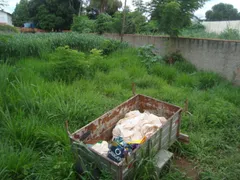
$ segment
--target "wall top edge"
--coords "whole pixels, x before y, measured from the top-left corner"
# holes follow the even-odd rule
[[[240,43],[240,40],[229,40],[219,39],[205,38],[201,38],[187,37],[183,37],[179,36],[178,39],[185,39],[200,40],[214,41],[223,42],[231,42]],[[139,36],[146,37],[152,37],[167,38],[171,38],[168,36],[163,36],[165,35],[161,36],[149,35],[133,34],[124,34],[124,36],[141,37]],[[120,35],[116,33],[112,33],[112,36],[113,35],[118,35],[118,36]],[[111,34],[111,33],[105,33],[107,34]],[[172,39],[176,39],[178,38],[174,38]]]

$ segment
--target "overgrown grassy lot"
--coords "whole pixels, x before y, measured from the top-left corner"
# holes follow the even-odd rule
[[[18,37],[12,39],[2,46],[9,54],[2,56],[4,60],[0,65],[0,179],[76,179],[77,175],[74,171],[74,161],[70,147],[70,143],[64,128],[64,122],[69,119],[70,125],[70,130],[74,131],[85,125],[104,113],[132,96],[131,83],[136,82],[137,92],[184,107],[184,100],[189,99],[189,111],[193,116],[183,114],[182,123],[182,131],[190,136],[191,140],[190,145],[175,144],[172,150],[190,161],[197,167],[200,179],[239,179],[240,165],[240,88],[233,86],[213,73],[197,71],[192,65],[182,60],[176,62],[173,66],[155,59],[148,62],[143,58],[144,52],[140,57],[137,49],[127,48],[118,48],[108,45],[109,53],[101,56],[101,51],[92,48],[104,49],[99,45],[85,39],[94,37],[78,35],[88,42],[83,52],[70,49],[67,45],[75,49],[82,49],[81,42],[76,41],[79,46],[72,46],[64,41],[43,51],[39,54],[30,53],[23,48],[32,41],[31,37],[37,38],[41,36],[43,42],[48,42],[49,35],[20,35],[24,38],[20,41]],[[174,167],[163,179],[188,179]],[[145,169],[135,176],[139,179],[150,179],[153,173],[151,169]],[[37,44],[30,47],[44,48],[45,44]],[[146,160],[146,167],[151,167],[148,160]],[[29,37],[25,43],[21,43],[25,37]],[[17,49],[22,46],[23,54]],[[11,42],[20,44],[10,46]],[[54,50],[58,44],[62,46]],[[14,58],[8,61],[9,56]],[[17,59],[19,52],[21,58]],[[52,36],[62,36],[53,34]],[[103,180],[107,177],[103,175]]]

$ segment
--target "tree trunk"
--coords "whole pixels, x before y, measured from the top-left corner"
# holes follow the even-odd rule
[[[127,0],[125,0],[123,14],[122,26],[121,33],[121,42],[123,42],[123,38],[124,34],[125,26],[126,12],[126,4]]]

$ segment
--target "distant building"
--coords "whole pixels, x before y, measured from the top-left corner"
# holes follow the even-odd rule
[[[2,10],[0,10],[0,24],[10,25],[13,26],[12,21],[12,15],[11,14],[6,12]]]
[[[24,28],[35,28],[35,24],[32,22],[28,22],[24,23]]]
[[[237,20],[233,21],[205,21],[201,23],[205,26],[207,32],[211,33],[212,32],[219,34],[225,30],[229,28],[231,29],[235,29],[239,31],[240,33],[240,20]]]

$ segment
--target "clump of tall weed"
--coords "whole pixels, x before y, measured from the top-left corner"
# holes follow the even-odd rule
[[[195,76],[187,74],[179,74],[176,78],[174,84],[176,84],[178,86],[188,87],[192,87],[193,88],[198,86],[198,80]]]
[[[149,73],[160,77],[167,81],[168,83],[172,83],[175,79],[177,75],[177,70],[173,67],[167,65],[161,64],[157,64],[153,66],[150,66],[152,67],[148,70],[151,72]]]
[[[31,176],[33,172],[35,164],[38,160],[39,158],[38,153],[34,152],[32,148],[23,147],[20,149],[15,148],[13,145],[0,142],[0,168],[1,178],[6,176],[6,179],[22,179],[27,178]]]
[[[177,52],[175,52],[165,55],[163,58],[164,61],[169,64],[174,64],[176,62],[184,62],[185,60],[185,59],[178,50]]]
[[[192,64],[186,61],[180,61],[182,62],[176,61],[178,62],[175,62],[173,66],[179,71],[183,72],[184,73],[189,73],[189,74],[193,73],[197,71],[196,67]]]
[[[198,72],[197,74],[199,81],[198,88],[202,90],[203,90],[214,87],[215,86],[219,84],[220,84],[220,83],[222,80],[222,78],[218,75],[214,73],[210,72]]]
[[[162,59],[162,57],[156,54],[156,51],[153,45],[146,45],[144,46],[143,46],[139,48],[138,49],[138,55],[142,60],[143,63],[148,67],[149,67],[153,64],[157,62],[160,62]]]

